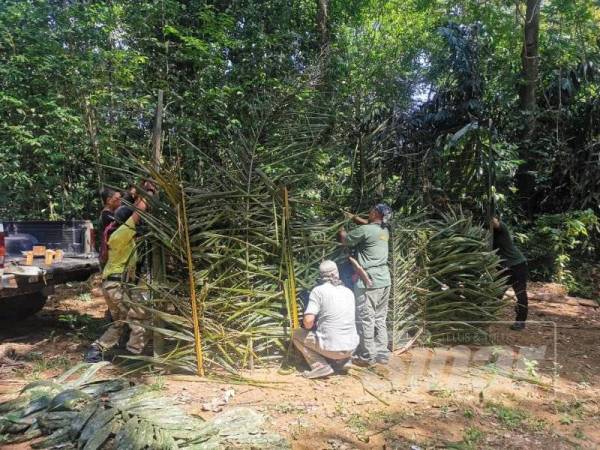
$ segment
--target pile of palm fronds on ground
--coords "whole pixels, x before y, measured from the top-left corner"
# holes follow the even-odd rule
[[[94,380],[96,373],[104,364],[88,365],[80,364],[54,380],[38,381],[25,386],[16,399],[0,404],[0,445],[33,440],[32,448],[78,448],[86,450],[107,449],[162,449],[166,450],[179,449],[255,448],[288,448],[286,441],[278,435],[265,433],[262,429],[265,418],[248,408],[233,408],[208,421],[189,415],[158,391],[143,385],[135,386],[123,379]],[[77,378],[73,377],[84,368],[83,374]]]
[[[438,218],[427,218],[423,215],[400,218],[393,225],[392,239],[393,245],[392,260],[393,284],[389,318],[389,325],[392,332],[394,348],[402,348],[417,337],[422,343],[463,343],[482,341],[486,334],[485,330],[491,321],[497,320],[498,311],[506,304],[502,299],[506,282],[498,266],[499,257],[489,249],[486,230],[472,223],[471,216],[450,212]]]

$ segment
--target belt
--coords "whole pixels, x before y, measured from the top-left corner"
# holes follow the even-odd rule
[[[103,280],[106,281],[112,281],[121,282],[123,281],[123,277],[122,274],[112,274],[114,275],[110,275]]]

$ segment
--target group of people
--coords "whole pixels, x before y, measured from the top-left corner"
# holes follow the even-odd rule
[[[388,226],[392,211],[387,205],[380,203],[371,208],[367,219],[348,213],[348,217],[357,225],[351,231],[341,228],[338,234],[339,242],[349,250],[354,274],[348,286],[342,281],[337,264],[329,259],[320,264],[320,284],[311,291],[303,316],[302,327],[293,333],[293,342],[311,368],[303,374],[310,379],[326,377],[336,372],[345,373],[352,364],[366,367],[388,363],[390,355],[387,327],[388,304],[390,295],[391,275],[388,267],[390,234]],[[147,342],[147,333],[143,323],[148,319],[145,310],[139,306],[140,289],[136,289],[136,235],[143,213],[149,207],[146,198],[156,195],[156,187],[151,181],[142,181],[145,197],[139,196],[133,184],[123,195],[118,191],[106,190],[102,193],[104,207],[100,217],[100,259],[102,271],[102,289],[111,317],[111,323],[102,336],[92,344],[85,357],[87,362],[100,362],[105,352],[118,345],[129,329],[130,333],[126,348],[133,354],[142,354]],[[492,223],[494,247],[498,253],[517,297],[516,320],[511,329],[523,330],[527,316],[527,263],[523,255],[515,245],[507,227],[494,217]]]
[[[371,366],[377,363],[387,364],[390,356],[386,323],[391,282],[391,277],[388,265],[389,239],[388,221],[391,216],[391,210],[386,204],[379,204],[370,209],[368,221],[355,215],[349,215],[358,226],[349,232],[342,228],[339,232],[340,243],[351,250],[357,267],[352,290],[342,282],[337,265],[334,261],[326,260],[320,264],[320,284],[311,291],[303,318],[303,328],[295,331],[293,338],[294,344],[302,354],[309,365],[311,369],[303,374],[309,379],[327,377],[336,371],[345,372],[351,363],[363,366]]]
[[[329,259],[320,264],[320,284],[311,291],[302,322],[303,328],[296,330],[293,335],[293,342],[311,368],[303,374],[310,379],[326,377],[336,372],[345,374],[351,365],[368,366],[388,363],[390,354],[386,321],[387,317],[391,280],[388,264],[389,240],[390,236],[387,224],[392,211],[386,204],[378,204],[370,210],[368,221],[355,215],[348,215],[358,226],[349,232],[342,228],[339,232],[339,241],[352,250],[357,275],[353,280],[353,291],[341,281],[338,265]],[[493,247],[497,251],[517,298],[516,320],[510,327],[514,330],[523,330],[527,318],[528,304],[526,287],[527,279],[527,260],[515,245],[508,229],[498,218],[493,218],[491,225],[493,232]]]
[[[148,209],[147,199],[138,195],[135,185],[131,185],[123,195],[118,191],[106,189],[101,193],[104,207],[100,216],[100,262],[102,274],[102,291],[110,313],[111,323],[104,333],[91,346],[85,356],[86,362],[92,363],[102,361],[104,352],[116,347],[129,329],[129,338],[125,347],[131,354],[142,354],[147,342],[147,333],[143,324],[147,318],[145,310],[139,306],[138,302],[142,294],[140,290],[135,288],[137,259],[136,242],[137,228],[141,221],[141,214]],[[151,181],[143,181],[142,186],[146,195],[150,197],[156,194],[156,186]],[[121,204],[123,198],[126,204]]]

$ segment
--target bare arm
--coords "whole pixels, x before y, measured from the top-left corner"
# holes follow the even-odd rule
[[[303,328],[309,330],[310,330],[314,327],[315,319],[315,315],[313,314],[305,314],[303,318]]]
[[[141,216],[140,212],[144,212],[148,209],[148,205],[146,201],[143,197],[139,197],[135,204],[134,203],[135,210],[132,215],[132,218],[136,225],[141,221]],[[156,188],[151,182],[146,182],[144,187],[148,195],[151,196],[155,195]]]
[[[339,242],[343,245],[346,245],[346,241],[347,233],[346,231],[343,227],[339,229],[338,234],[338,238]]]
[[[355,214],[348,212],[344,212],[345,217],[353,221],[355,224],[360,225],[365,225],[369,223],[368,219],[365,219]]]

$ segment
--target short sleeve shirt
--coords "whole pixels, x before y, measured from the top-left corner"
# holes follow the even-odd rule
[[[113,232],[108,241],[108,259],[102,274],[102,278],[105,279],[111,275],[122,275],[125,271],[132,275],[135,271],[136,259],[135,246],[136,224],[131,216],[124,224],[120,226]]]
[[[316,316],[316,333],[320,348],[330,351],[352,351],[358,346],[359,338],[356,328],[355,317],[355,300],[353,292],[343,285],[336,285],[326,282],[314,288],[311,292],[305,314],[312,314]]]
[[[357,261],[370,277],[373,283],[371,288],[383,288],[391,285],[391,278],[388,265],[389,247],[389,233],[388,229],[383,227],[379,224],[367,224],[358,226],[348,233],[346,238],[346,242],[349,247],[356,250]],[[359,278],[356,285],[359,288],[366,288],[363,281]]]

